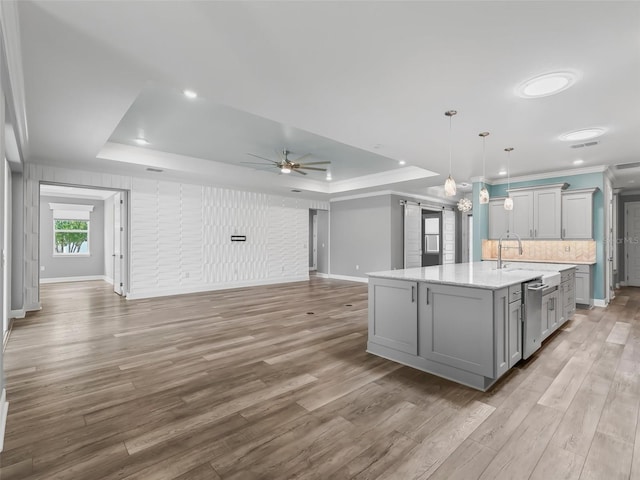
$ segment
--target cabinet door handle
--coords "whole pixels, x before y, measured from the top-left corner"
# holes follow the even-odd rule
[[[534,229],[534,237],[537,237],[537,229]]]
[[[528,236],[533,237],[533,231],[534,230],[530,229],[530,235]]]
[[[562,230],[562,237],[564,238],[566,235],[566,231],[564,227]]]
[[[430,290],[428,287],[426,290],[426,305],[429,305],[429,296]]]
[[[411,289],[411,302],[414,303],[415,301],[415,286],[412,286]]]

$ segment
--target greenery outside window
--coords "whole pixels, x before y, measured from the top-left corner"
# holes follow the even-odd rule
[[[75,219],[58,219],[54,218],[54,255],[89,255],[89,237],[90,233],[89,228],[90,222],[87,220]]]

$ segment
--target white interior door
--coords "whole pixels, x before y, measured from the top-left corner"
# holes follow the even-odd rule
[[[419,205],[405,204],[404,207],[404,268],[422,267],[422,243],[421,239],[422,235],[422,210]]]
[[[317,219],[318,221],[318,214],[312,216],[312,229],[313,227],[312,237],[313,241],[312,248],[312,269],[317,270],[318,246],[318,224]]]
[[[114,292],[119,295],[123,295],[123,255],[122,250],[124,230],[122,223],[123,216],[122,213],[123,204],[122,197],[122,193],[117,193],[114,197],[114,210],[113,214],[114,224],[113,232],[114,236],[113,247],[114,251],[113,258],[114,263],[113,268],[113,282]]]
[[[640,287],[640,202],[630,202],[626,204],[625,213],[625,269],[627,280],[627,285]]]

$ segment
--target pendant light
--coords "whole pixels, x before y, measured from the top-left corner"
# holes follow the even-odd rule
[[[504,149],[507,152],[508,156],[508,161],[507,174],[508,180],[507,195],[508,195],[504,203],[504,208],[509,211],[513,210],[513,201],[509,194],[510,186],[510,157],[511,153],[514,149],[513,147],[509,147]]]
[[[490,198],[488,190],[486,187],[485,180],[486,176],[485,169],[486,171],[485,165],[486,161],[485,157],[486,149],[486,137],[491,133],[487,132],[482,132],[478,134],[483,140],[483,173],[482,180],[483,184],[480,190],[479,195],[479,204],[488,204]]]
[[[451,174],[452,170],[452,117],[458,113],[454,110],[450,110],[444,113],[449,117],[450,122],[449,129],[449,175],[445,182],[444,188],[445,196],[452,196],[456,195],[456,184]]]

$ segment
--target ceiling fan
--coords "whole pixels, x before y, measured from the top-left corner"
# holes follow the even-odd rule
[[[254,157],[271,162],[272,166],[279,168],[281,173],[287,174],[293,171],[302,175],[307,175],[307,173],[301,170],[305,170],[326,171],[326,168],[311,167],[311,165],[331,164],[331,161],[326,161],[302,163],[300,161],[311,154],[306,154],[298,158],[294,161],[288,159],[288,154],[292,153],[284,149],[280,155],[280,161],[276,161],[257,155],[249,153],[247,154]],[[244,164],[261,165],[265,165],[264,163],[250,162],[240,162]]]

